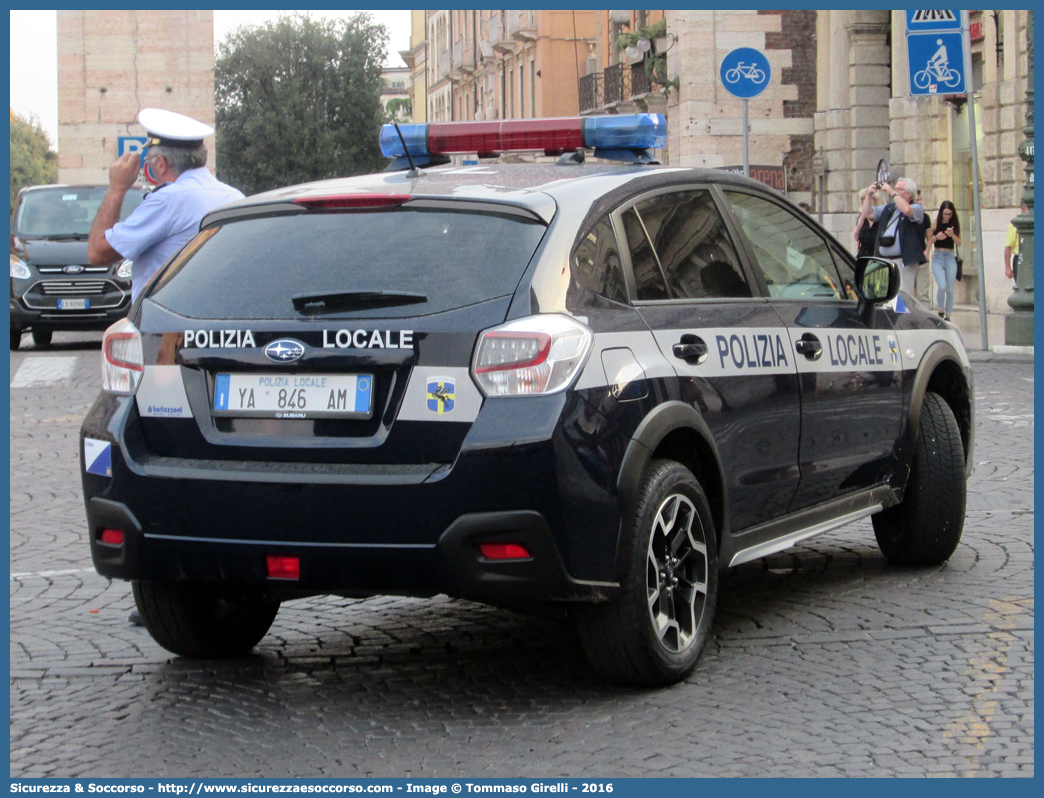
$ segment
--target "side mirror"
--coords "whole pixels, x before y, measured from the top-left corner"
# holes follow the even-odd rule
[[[859,303],[859,312],[868,326],[872,326],[874,314],[873,306],[892,301],[898,294],[901,282],[901,274],[900,267],[892,261],[872,256],[865,256],[857,259],[855,271],[855,286],[860,298]]]
[[[872,256],[863,256],[856,261],[855,278],[856,288],[861,298],[870,303],[877,304],[892,301],[898,294],[901,281],[900,267],[892,261]]]

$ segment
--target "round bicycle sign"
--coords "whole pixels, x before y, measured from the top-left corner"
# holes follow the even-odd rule
[[[771,67],[765,55],[756,49],[744,47],[733,50],[722,61],[719,74],[723,85],[730,94],[742,99],[748,99],[760,95],[769,85],[771,78]]]

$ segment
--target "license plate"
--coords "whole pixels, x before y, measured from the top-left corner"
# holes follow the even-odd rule
[[[368,418],[372,415],[373,375],[287,374],[240,374],[220,373],[215,376],[214,414],[220,416],[283,418]]]
[[[84,298],[79,299],[58,299],[58,309],[63,310],[82,310],[89,309],[89,300]]]

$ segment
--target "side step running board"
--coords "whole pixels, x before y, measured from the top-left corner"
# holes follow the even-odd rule
[[[773,540],[762,542],[738,551],[729,562],[730,567],[751,561],[785,550],[804,540],[870,516],[884,509],[882,504],[875,505],[795,531]]]

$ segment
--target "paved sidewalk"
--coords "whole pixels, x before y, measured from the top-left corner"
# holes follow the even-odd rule
[[[973,305],[955,306],[951,317],[953,325],[960,330],[966,348],[971,356],[984,353],[981,337],[981,324],[979,308]],[[1033,359],[1033,347],[1013,347],[1005,344],[1005,318],[1004,314],[987,313],[987,341],[990,353],[1000,356],[1012,356]]]

